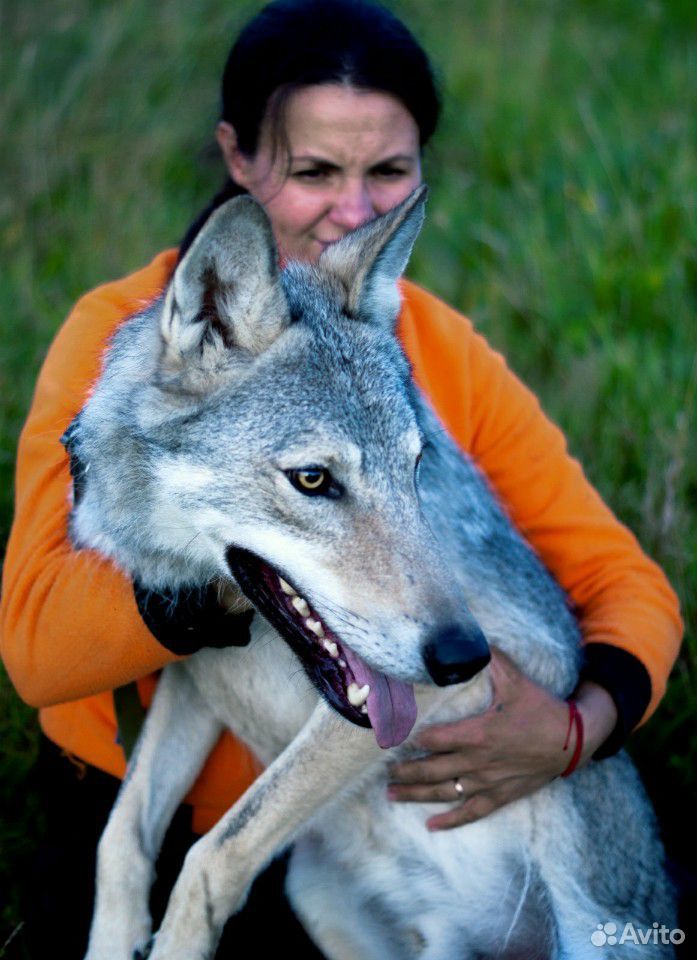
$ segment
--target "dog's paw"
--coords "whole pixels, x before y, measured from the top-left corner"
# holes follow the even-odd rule
[[[155,942],[155,935],[153,935],[142,948],[136,948],[133,953],[132,960],[147,960],[151,953]]]

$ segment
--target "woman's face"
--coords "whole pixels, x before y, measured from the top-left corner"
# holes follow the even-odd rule
[[[291,94],[286,106],[285,125],[288,153],[274,151],[269,124],[262,127],[258,151],[250,158],[239,152],[233,128],[226,122],[219,123],[217,134],[231,177],[266,207],[282,257],[315,262],[324,249],[353,229],[392,209],[409,195],[421,181],[419,134],[414,118],[398,100],[385,93],[358,90],[336,84],[324,84],[303,88]]]

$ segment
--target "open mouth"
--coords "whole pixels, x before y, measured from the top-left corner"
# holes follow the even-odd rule
[[[385,748],[399,744],[409,735],[416,718],[416,704],[412,685],[400,681],[374,670],[330,630],[308,601],[275,569],[251,552],[231,546],[227,553],[227,563],[241,590],[269,622],[276,628],[299,658],[312,682],[334,709],[351,722],[362,727],[373,727],[378,744]]]

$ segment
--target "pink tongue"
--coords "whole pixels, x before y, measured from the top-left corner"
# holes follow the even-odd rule
[[[359,688],[368,683],[370,691],[367,701],[368,713],[379,747],[388,748],[402,743],[408,736],[416,720],[417,710],[413,686],[373,670],[354,652],[346,646],[341,647]]]

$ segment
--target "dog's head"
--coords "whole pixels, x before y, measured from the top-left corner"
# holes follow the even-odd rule
[[[372,726],[384,747],[403,741],[415,720],[414,682],[458,683],[469,679],[488,662],[488,647],[442,560],[421,508],[419,462],[432,456],[424,410],[393,332],[400,305],[398,282],[423,219],[424,187],[395,209],[326,249],[317,265],[290,264],[281,272],[269,222],[262,208],[247,196],[234,199],[214,213],[177,269],[162,300],[118,331],[102,376],[72,438],[72,455],[89,468],[71,524],[76,543],[98,548],[152,588],[201,584],[215,577],[230,577],[291,645],[322,694],[352,722]],[[430,482],[439,483],[432,463]]]

